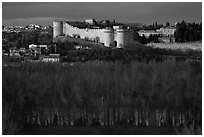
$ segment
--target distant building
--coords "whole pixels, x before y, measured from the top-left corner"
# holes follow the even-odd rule
[[[85,22],[86,23],[93,25],[94,25],[96,21],[94,20],[96,19],[86,19]]]
[[[9,55],[12,56],[20,56],[19,51],[19,49],[18,51],[16,47],[12,47],[10,48],[9,49]]]
[[[109,24],[110,22],[110,20],[102,20],[102,24]]]
[[[81,45],[76,45],[75,48],[76,50],[85,49],[92,49],[88,47],[86,47],[88,46],[84,47]]]
[[[141,30],[139,31],[138,32],[139,36],[143,36],[143,35],[147,38],[151,35],[157,35],[161,34],[153,30]]]
[[[29,45],[29,48],[31,55],[36,56],[36,55],[40,55],[47,50],[47,45],[38,45],[33,44]]]
[[[100,27],[98,26],[93,26],[90,28],[96,29],[100,29]]]
[[[9,54],[5,51],[7,50],[2,50],[2,54],[8,56]]]
[[[19,51],[25,53],[26,51],[26,49],[24,48],[20,48]]]
[[[80,50],[78,49],[82,49],[82,45],[77,45],[76,44],[75,49]]]
[[[32,30],[42,29],[43,27],[39,25],[35,24],[31,24],[27,27]]]
[[[29,44],[29,49],[32,48],[43,48],[47,49],[47,45],[39,45],[31,44],[30,46]]]
[[[171,37],[169,36],[174,36],[174,34],[176,30],[176,28],[172,26],[166,26],[168,27],[163,27],[157,30],[157,32],[164,36]]]
[[[59,62],[60,56],[60,54],[51,54],[48,56],[44,56],[42,59],[43,62]]]
[[[113,28],[114,30],[119,29],[122,27],[120,26],[113,26]]]

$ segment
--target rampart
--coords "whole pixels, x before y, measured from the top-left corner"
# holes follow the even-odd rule
[[[66,22],[59,21],[57,22],[53,22],[53,37],[56,37],[62,35],[69,36],[77,38],[85,39],[90,40],[95,42],[99,42],[104,44],[105,46],[110,47],[116,47],[121,48],[125,46],[128,43],[132,41],[133,41],[133,34],[131,29],[127,29],[119,28],[114,30],[113,28],[97,29],[91,29],[87,28],[83,29],[75,27],[71,25]]]

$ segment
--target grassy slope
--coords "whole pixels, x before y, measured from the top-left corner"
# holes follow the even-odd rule
[[[80,44],[78,45],[82,44],[80,45],[96,45],[105,46],[103,44],[99,43],[97,43],[89,41],[84,40],[79,38],[75,38],[68,36],[64,37],[66,36],[63,36],[56,38],[55,41],[60,42],[65,42],[67,41],[72,42],[76,42]]]
[[[49,128],[39,128],[24,132],[23,134],[30,135],[175,135],[176,133],[174,129],[173,128],[157,127],[109,127],[111,128],[103,127],[64,127],[53,127]]]
[[[202,49],[202,43],[200,42],[189,42],[187,43],[150,43],[146,45],[151,46],[152,46],[156,48],[160,48],[171,49],[175,50],[179,49],[184,51],[188,49],[196,50],[201,51]]]

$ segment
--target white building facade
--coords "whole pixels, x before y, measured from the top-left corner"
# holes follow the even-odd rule
[[[169,36],[174,36],[174,34],[176,30],[176,28],[172,26],[167,26],[169,27],[163,27],[157,30],[157,32],[162,34],[164,36],[171,37]]]
[[[144,35],[147,39],[150,35],[160,35],[160,33],[153,30],[141,30],[139,31],[138,32],[139,36],[143,37],[142,36]]]

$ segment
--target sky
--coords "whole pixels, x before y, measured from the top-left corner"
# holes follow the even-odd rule
[[[138,23],[151,24],[156,21],[159,23],[163,23],[170,22],[170,24],[174,24],[176,22],[180,22],[184,20],[188,22],[202,22],[202,2],[43,2],[45,3],[39,2],[2,2],[2,24],[11,26],[18,25],[24,26],[30,24],[51,25],[53,20],[83,20],[93,18],[97,20],[106,20],[106,19],[119,21],[120,22],[134,22]]]

